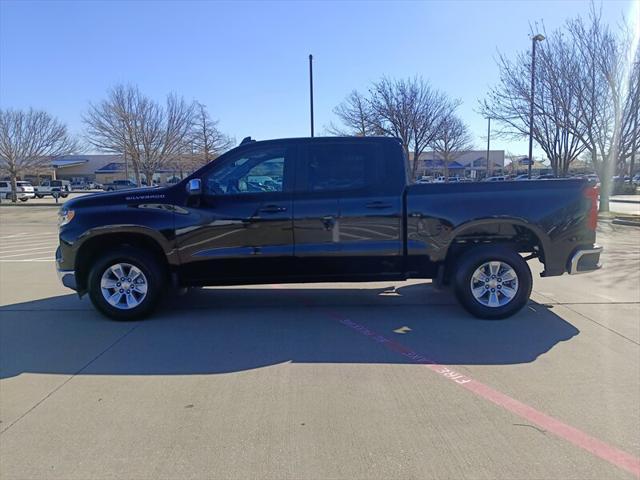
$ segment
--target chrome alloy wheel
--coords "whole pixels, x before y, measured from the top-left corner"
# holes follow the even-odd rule
[[[148,283],[145,274],[137,267],[127,263],[117,263],[106,269],[101,278],[100,286],[103,297],[111,306],[123,310],[130,310],[140,305],[147,295]]]
[[[506,263],[499,261],[491,261],[483,264],[476,269],[471,278],[470,285],[473,297],[481,304],[485,306],[494,308],[501,307],[511,302],[518,292],[518,278],[514,269]]]

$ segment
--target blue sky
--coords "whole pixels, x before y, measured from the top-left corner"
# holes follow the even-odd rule
[[[419,75],[464,103],[458,112],[473,130],[478,148],[486,146],[486,121],[475,112],[479,100],[497,80],[496,52],[510,54],[529,47],[529,24],[542,21],[550,32],[570,17],[588,12],[589,2],[580,0],[562,1],[296,2],[133,1],[40,2],[0,0],[0,103],[2,107],[45,109],[67,123],[73,133],[82,133],[81,116],[90,101],[100,101],[109,87],[119,82],[136,84],[146,93],[159,99],[171,91],[206,104],[224,131],[240,140],[248,134],[258,139],[309,135],[308,81],[308,53],[314,54],[316,131],[320,134],[334,117],[332,110],[352,89],[366,90],[371,82],[383,76],[400,77]],[[602,5],[604,17],[612,24],[621,23],[624,14],[628,16],[634,0],[606,0]],[[504,148],[518,154],[526,152],[527,142],[492,141],[492,148]]]

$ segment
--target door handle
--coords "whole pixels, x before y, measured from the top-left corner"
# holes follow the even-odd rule
[[[371,209],[385,209],[390,208],[393,206],[389,203],[385,203],[381,201],[373,201],[375,202],[370,202],[366,204],[366,208]]]
[[[287,209],[286,207],[275,205],[268,205],[264,206],[259,209],[260,212],[269,213],[277,213],[286,211]]]

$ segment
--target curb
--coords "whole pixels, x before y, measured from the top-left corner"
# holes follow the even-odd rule
[[[634,200],[612,199],[610,197],[609,201],[611,202],[618,203],[639,204],[640,204],[640,200]]]
[[[614,219],[613,219],[611,223],[618,225],[640,227],[640,221],[633,221],[616,218]]]

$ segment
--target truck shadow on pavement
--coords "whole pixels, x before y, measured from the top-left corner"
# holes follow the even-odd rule
[[[514,317],[500,321],[483,321],[472,317],[460,308],[449,294],[435,291],[428,282],[396,287],[348,286],[341,288],[311,286],[226,288],[204,289],[167,301],[155,316],[145,321],[120,323],[108,320],[93,310],[86,297],[81,301],[73,294],[0,307],[0,379],[27,373],[102,375],[180,375],[229,373],[285,363],[325,363],[412,364],[411,360],[342,324],[340,320],[347,318],[438,363],[449,365],[514,364],[531,362],[558,344],[577,335],[580,331],[554,313],[551,308],[534,302]]]

